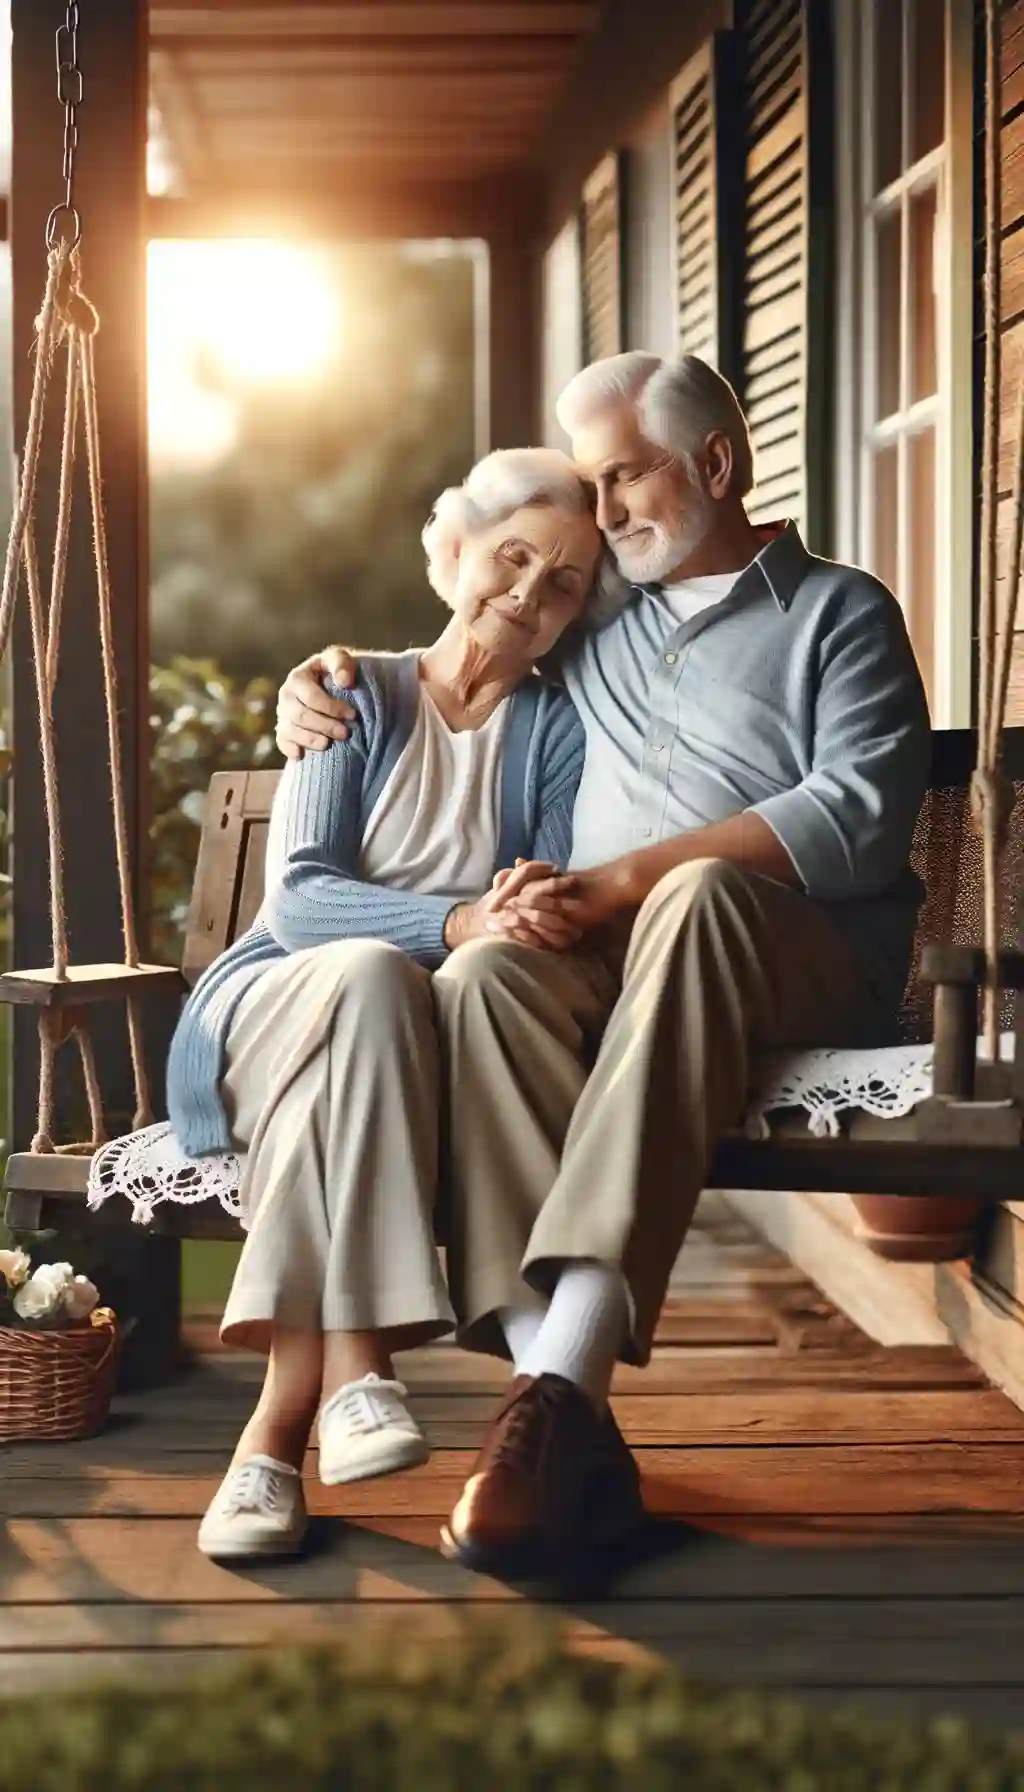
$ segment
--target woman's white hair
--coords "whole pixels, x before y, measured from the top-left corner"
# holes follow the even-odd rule
[[[635,403],[644,437],[671,452],[694,476],[696,456],[711,432],[721,432],[731,443],[733,462],[732,490],[743,499],[753,487],[753,453],[747,422],[734,390],[727,380],[706,362],[691,353],[671,362],[646,352],[634,351],[596,361],[576,375],[561,394],[556,406],[557,419],[570,435],[600,412],[623,401]]]
[[[429,581],[436,593],[451,606],[457,584],[459,544],[465,537],[506,519],[519,509],[532,505],[551,505],[575,514],[594,513],[594,493],[581,477],[572,460],[559,450],[546,448],[518,448],[492,451],[475,465],[461,486],[442,491],[422,532]],[[589,628],[601,626],[621,609],[630,592],[609,554],[604,549],[582,619]]]

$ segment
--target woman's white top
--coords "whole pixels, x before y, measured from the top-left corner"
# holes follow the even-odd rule
[[[462,899],[478,896],[490,887],[499,837],[502,744],[511,702],[504,698],[481,728],[452,732],[423,683],[413,730],[369,816],[364,833],[359,863],[359,876],[396,889],[421,889]]]

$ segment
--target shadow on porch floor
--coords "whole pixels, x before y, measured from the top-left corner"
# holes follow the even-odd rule
[[[952,1348],[878,1349],[714,1197],[705,1197],[679,1266],[651,1368],[619,1372],[614,1399],[619,1420],[640,1460],[652,1526],[643,1557],[624,1567],[611,1598],[559,1612],[574,1647],[618,1655],[650,1650],[708,1679],[788,1687],[820,1702],[852,1696],[879,1709],[951,1711],[1024,1734],[1024,1416]],[[193,1363],[171,1387],[118,1399],[107,1431],[82,1445],[9,1447],[0,1479],[0,1686],[11,1691],[120,1671],[167,1673],[229,1650],[328,1637],[357,1623],[411,1622],[440,1639],[464,1611],[522,1603],[523,1594],[445,1563],[436,1551],[438,1523],[453,1502],[507,1371],[442,1344],[400,1359],[435,1454],[425,1468],[385,1480],[325,1490],[311,1473],[306,1483],[316,1521],[310,1554],[298,1564],[220,1569],[198,1555],[194,1532],[253,1397],[258,1365],[217,1349],[213,1324],[192,1326]]]

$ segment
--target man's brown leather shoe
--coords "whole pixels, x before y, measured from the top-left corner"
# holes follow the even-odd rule
[[[610,1412],[602,1418],[579,1387],[558,1375],[517,1376],[487,1434],[467,1484],[441,1536],[444,1554],[476,1570],[508,1575],[539,1572],[557,1577],[574,1573],[583,1563],[614,1551],[644,1521],[639,1470]]]

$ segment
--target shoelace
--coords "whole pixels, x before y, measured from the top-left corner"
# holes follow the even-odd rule
[[[232,1479],[225,1502],[226,1515],[233,1516],[244,1511],[254,1511],[266,1516],[274,1516],[278,1511],[284,1478],[278,1471],[263,1463],[249,1462],[238,1469]]]
[[[542,1452],[546,1444],[546,1438],[560,1402],[560,1396],[554,1389],[535,1385],[527,1399],[522,1395],[510,1410],[499,1441],[494,1450],[492,1462],[502,1462],[518,1468]]]
[[[395,1421],[406,1421],[407,1415],[402,1403],[407,1395],[406,1387],[400,1381],[366,1377],[363,1382],[353,1384],[339,1391],[328,1404],[327,1411],[340,1411],[346,1422],[353,1430],[364,1433],[377,1429]]]

